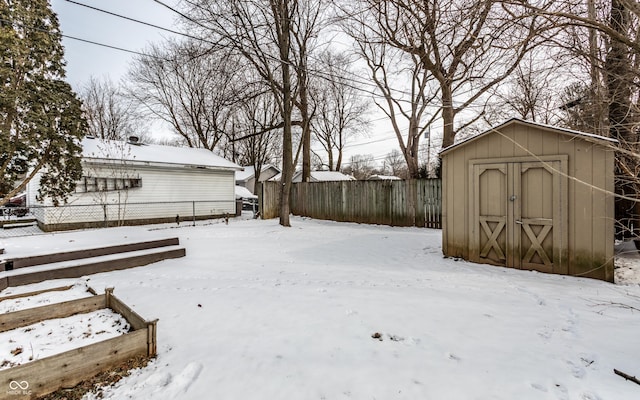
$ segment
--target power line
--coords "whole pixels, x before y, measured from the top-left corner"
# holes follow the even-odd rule
[[[219,48],[223,48],[220,44],[186,33],[177,31],[129,17],[72,0],[64,0],[72,4],[84,7],[116,17],[186,37],[191,39],[209,44]],[[342,76],[349,75],[348,80],[361,86],[356,86],[346,82],[341,82],[344,86],[362,93],[372,96],[381,96],[375,90],[379,90],[378,85],[369,81],[360,79],[359,75],[351,70],[338,68]],[[120,47],[97,42],[80,38],[63,35],[64,37],[108,48],[143,56],[159,59],[166,59],[166,58],[127,49]],[[179,11],[160,0],[151,0],[166,8],[189,21],[205,29],[211,29],[198,21]],[[336,78],[332,74],[312,68],[308,68],[309,73],[322,79],[331,81]],[[410,95],[409,92],[402,90],[395,90],[398,94]],[[268,54],[264,54],[268,58],[280,62],[281,60]],[[413,101],[406,99],[398,99],[398,102],[413,103]],[[482,105],[468,105],[467,108],[476,107],[485,107]],[[364,89],[363,86],[369,87],[374,89]],[[316,57],[310,56],[316,61],[319,61]],[[470,91],[462,94],[463,95],[472,91],[472,88]],[[290,62],[291,66],[296,67]],[[439,108],[442,106],[434,105]],[[252,55],[257,55],[253,52]]]
[[[72,0],[64,0],[70,3],[96,11],[120,18],[133,22],[144,25],[154,28],[169,32],[175,34],[187,37],[194,39],[199,39],[194,36],[157,25],[119,14],[89,5],[85,4]]]
[[[60,33],[59,34],[61,37],[91,44],[120,51],[134,54],[149,57],[159,59],[163,58],[159,57],[120,47],[94,41],[73,36]],[[23,24],[18,22],[0,18],[0,21],[10,24],[16,24],[20,26],[24,29],[34,30],[46,33],[52,34],[51,30],[46,29],[27,26]]]
[[[161,59],[160,57],[155,56],[142,53],[137,51],[126,49],[119,47],[102,43],[97,42],[68,35],[61,34],[62,37],[91,44],[103,47],[121,51],[130,53],[138,55]]]
[[[84,7],[116,17],[165,31],[199,41],[214,45],[218,47],[222,47],[217,43],[186,33],[177,31],[129,17],[72,0],[64,0],[72,4]],[[365,93],[372,96],[380,96],[380,94],[372,90],[364,89],[362,86],[366,86],[371,87],[375,90],[379,89],[377,84],[365,80],[361,80],[359,75],[352,71],[347,69],[338,68],[338,72],[343,76],[348,75],[348,80],[361,86],[355,86],[347,82],[342,81],[342,84],[361,93]],[[160,59],[167,59],[162,57],[107,44],[68,35],[62,35],[63,37],[103,47],[151,58]],[[155,2],[193,23],[205,29],[212,29],[206,26],[174,8],[159,0],[152,0]],[[336,77],[332,74],[315,69],[309,69],[310,74],[325,80],[332,80]],[[469,104],[464,108],[481,108],[486,106],[479,104]],[[266,57],[276,61],[280,61],[279,59],[268,54],[265,54]],[[407,95],[410,93],[402,90],[396,90],[397,93]],[[457,95],[462,96],[473,91],[473,88],[463,93]],[[397,101],[410,103],[411,100],[401,99]],[[465,102],[457,100],[458,105]],[[442,108],[441,104],[432,106]],[[388,118],[383,116],[380,120]]]
[[[157,29],[168,32],[195,40],[203,42],[210,44],[217,45],[217,43],[183,32],[178,31],[154,24],[123,15],[106,10],[93,6],[85,4],[72,0],[64,0],[70,3],[76,5],[83,7],[112,16],[130,21],[136,23],[151,27]],[[167,7],[174,11],[173,9],[165,5]],[[140,53],[141,55],[145,54]]]

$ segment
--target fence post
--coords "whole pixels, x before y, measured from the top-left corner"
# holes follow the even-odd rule
[[[196,226],[196,220],[195,205],[195,201],[192,201],[192,208],[193,222],[193,226]]]
[[[108,218],[107,207],[107,203],[103,204],[104,223],[105,228],[108,227]]]

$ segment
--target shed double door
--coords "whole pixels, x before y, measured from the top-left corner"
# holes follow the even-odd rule
[[[508,267],[558,273],[567,273],[565,264],[567,223],[567,206],[566,159],[537,160],[518,160],[502,162],[484,162],[472,163],[470,170],[471,205],[471,228],[470,259],[477,262],[494,264]]]

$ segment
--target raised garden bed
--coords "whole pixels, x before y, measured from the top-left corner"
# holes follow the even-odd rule
[[[31,291],[25,291],[17,293],[13,293],[8,290],[6,295],[0,297],[0,314],[18,311],[42,306],[52,304],[94,296],[96,293],[83,282],[79,282],[71,285],[55,287],[50,287],[46,289]]]
[[[107,289],[104,294],[4,314],[0,315],[0,333],[26,327],[49,319],[66,318],[74,315],[92,313],[102,310],[109,309],[123,317],[130,326],[129,332],[98,342],[32,361],[0,371],[0,399],[34,399],[62,388],[70,388],[82,381],[90,378],[103,371],[120,364],[133,357],[140,356],[153,357],[156,353],[156,320],[150,321],[145,320],[119,299],[113,295],[113,289]]]

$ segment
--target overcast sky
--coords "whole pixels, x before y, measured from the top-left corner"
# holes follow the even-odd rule
[[[69,36],[135,51],[144,52],[145,47],[151,42],[159,42],[173,34],[154,28],[113,16],[75,4],[66,0],[51,0],[52,8],[58,16],[62,33]],[[67,38],[62,38],[65,52],[67,80],[77,92],[92,76],[99,78],[108,77],[117,82],[126,75],[129,65],[136,55],[125,52]],[[94,7],[173,30],[181,31],[176,22],[178,15],[152,0],[72,0]],[[358,143],[352,143],[345,148],[346,162],[351,154],[372,154],[379,163],[389,151],[399,147],[387,121],[377,121],[372,127],[369,136],[358,139]],[[170,129],[154,123],[151,134],[167,137]],[[178,9],[179,0],[163,0],[164,3]],[[373,112],[372,118],[380,120],[380,116]]]
[[[51,0],[53,11],[57,13],[63,34],[130,50],[143,52],[148,43],[160,41],[171,34],[157,29],[109,15],[74,4],[66,0]],[[116,81],[126,74],[128,67],[134,56],[132,54],[63,37],[63,42],[67,64],[67,78],[76,90],[92,76],[100,78],[108,76]],[[125,16],[171,29],[174,25],[176,14],[152,0],[79,0],[79,2]],[[163,0],[167,4],[175,6],[179,0]]]

